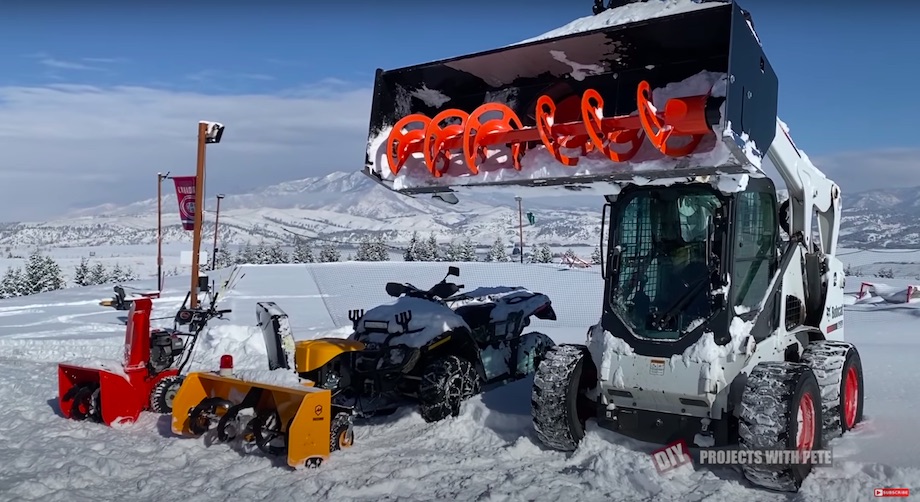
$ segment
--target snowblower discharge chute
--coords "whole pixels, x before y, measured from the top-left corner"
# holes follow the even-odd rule
[[[749,152],[748,140],[765,150],[774,137],[778,81],[739,5],[718,1],[700,5],[697,10],[514,45],[494,50],[389,71],[377,70],[365,172],[390,189],[405,193],[445,192],[462,185],[565,185],[631,179],[637,171],[650,178],[700,175],[745,172],[763,152]]]

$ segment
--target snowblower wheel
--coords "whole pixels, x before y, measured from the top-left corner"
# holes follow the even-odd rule
[[[739,424],[740,448],[748,450],[764,450],[773,449],[807,451],[823,448],[821,392],[814,372],[806,364],[786,362],[763,362],[755,366],[748,378],[741,399],[741,414]],[[760,487],[778,491],[796,492],[811,471],[813,465],[804,463],[787,465],[742,465],[743,474],[752,483]]]
[[[850,343],[838,341],[817,341],[808,345],[802,355],[802,362],[808,365],[816,376],[821,392],[825,442],[850,430],[863,420],[863,406],[864,398],[861,359],[855,346]]]
[[[578,345],[559,345],[550,348],[535,374],[531,397],[532,421],[539,441],[546,446],[559,451],[574,451],[585,435],[585,427],[588,419],[596,416],[596,403],[587,395],[587,391],[597,386],[598,376],[596,368],[586,347]]]
[[[233,403],[223,398],[212,397],[203,399],[198,405],[189,412],[189,431],[195,435],[201,435],[209,430],[213,422],[217,420],[229,410]]]
[[[168,414],[172,413],[173,401],[178,390],[182,383],[183,378],[179,376],[169,376],[160,380],[154,387],[151,392],[150,399],[150,408],[154,413]]]
[[[422,417],[426,422],[435,422],[450,416],[459,416],[461,403],[480,391],[480,382],[478,374],[472,364],[466,360],[452,355],[436,359],[427,364],[418,390],[419,404],[419,410]]]
[[[277,410],[271,409],[258,412],[251,423],[253,433],[257,447],[264,453],[268,455],[282,455],[286,452],[287,446],[287,441],[286,434],[281,429],[281,421],[280,416]]]
[[[331,423],[330,446],[330,451],[335,451],[350,447],[354,444],[354,435],[351,416],[349,413],[339,412],[334,417]]]

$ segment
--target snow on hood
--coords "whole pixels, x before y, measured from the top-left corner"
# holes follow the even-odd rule
[[[447,307],[424,299],[408,297],[400,297],[396,301],[378,306],[366,312],[357,325],[356,333],[364,333],[367,329],[366,324],[376,322],[387,322],[387,333],[377,332],[369,332],[363,340],[373,343],[383,343],[389,334],[398,334],[391,340],[390,345],[403,344],[416,348],[422,347],[432,339],[447,331],[463,327],[469,329],[467,325],[460,316]],[[402,333],[402,328],[396,321],[396,316],[403,312],[411,312],[411,318],[406,332]]]
[[[651,0],[646,2],[632,3],[612,9],[607,10],[597,15],[591,15],[576,19],[565,25],[535,37],[518,42],[511,45],[516,45],[583,32],[627,24],[648,19],[657,18],[704,9],[722,5],[727,2],[713,1],[702,3],[696,0]]]

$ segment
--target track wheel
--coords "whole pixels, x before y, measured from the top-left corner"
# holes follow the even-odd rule
[[[452,355],[433,360],[426,365],[418,391],[419,401],[419,410],[422,417],[426,422],[435,422],[450,416],[458,416],[462,402],[480,392],[480,384],[479,377],[472,364],[466,360]]]
[[[864,398],[863,375],[860,356],[854,344],[838,341],[817,341],[808,345],[802,355],[802,362],[808,365],[816,376],[821,392],[825,442],[850,430],[863,420],[863,406]]]
[[[352,424],[352,418],[349,413],[339,412],[334,417],[331,424],[330,445],[330,451],[335,451],[350,447],[354,444],[354,434]]]
[[[212,424],[218,421],[233,405],[233,403],[223,398],[212,397],[203,399],[198,405],[189,412],[189,430],[192,434],[197,435],[203,434],[209,430]]]
[[[178,390],[182,383],[183,378],[179,376],[169,376],[161,379],[153,388],[150,397],[150,408],[154,413],[169,414],[172,412],[173,400]]]
[[[586,395],[587,391],[596,387],[598,380],[597,370],[586,347],[579,345],[559,345],[551,348],[546,352],[546,357],[538,367],[535,375],[531,398],[532,418],[536,434],[541,443],[552,449],[564,451],[574,451],[585,434],[585,426],[588,419],[596,416],[596,404]]]
[[[257,447],[264,453],[268,455],[281,455],[285,453],[287,448],[287,440],[286,435],[282,428],[281,417],[276,409],[258,411],[251,423],[252,430]]]
[[[748,378],[741,399],[741,414],[739,424],[740,448],[750,450],[794,450],[805,451],[823,448],[822,425],[822,399],[817,379],[811,369],[805,364],[785,362],[764,362],[754,367]],[[813,467],[808,464],[771,466],[744,464],[742,468],[746,478],[754,484],[771,490],[796,492]]]

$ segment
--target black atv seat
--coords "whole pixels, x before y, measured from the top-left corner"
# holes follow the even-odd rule
[[[455,312],[462,317],[472,330],[486,326],[491,323],[491,312],[495,307],[495,303],[484,303],[480,304],[474,304],[466,305],[456,308]]]

